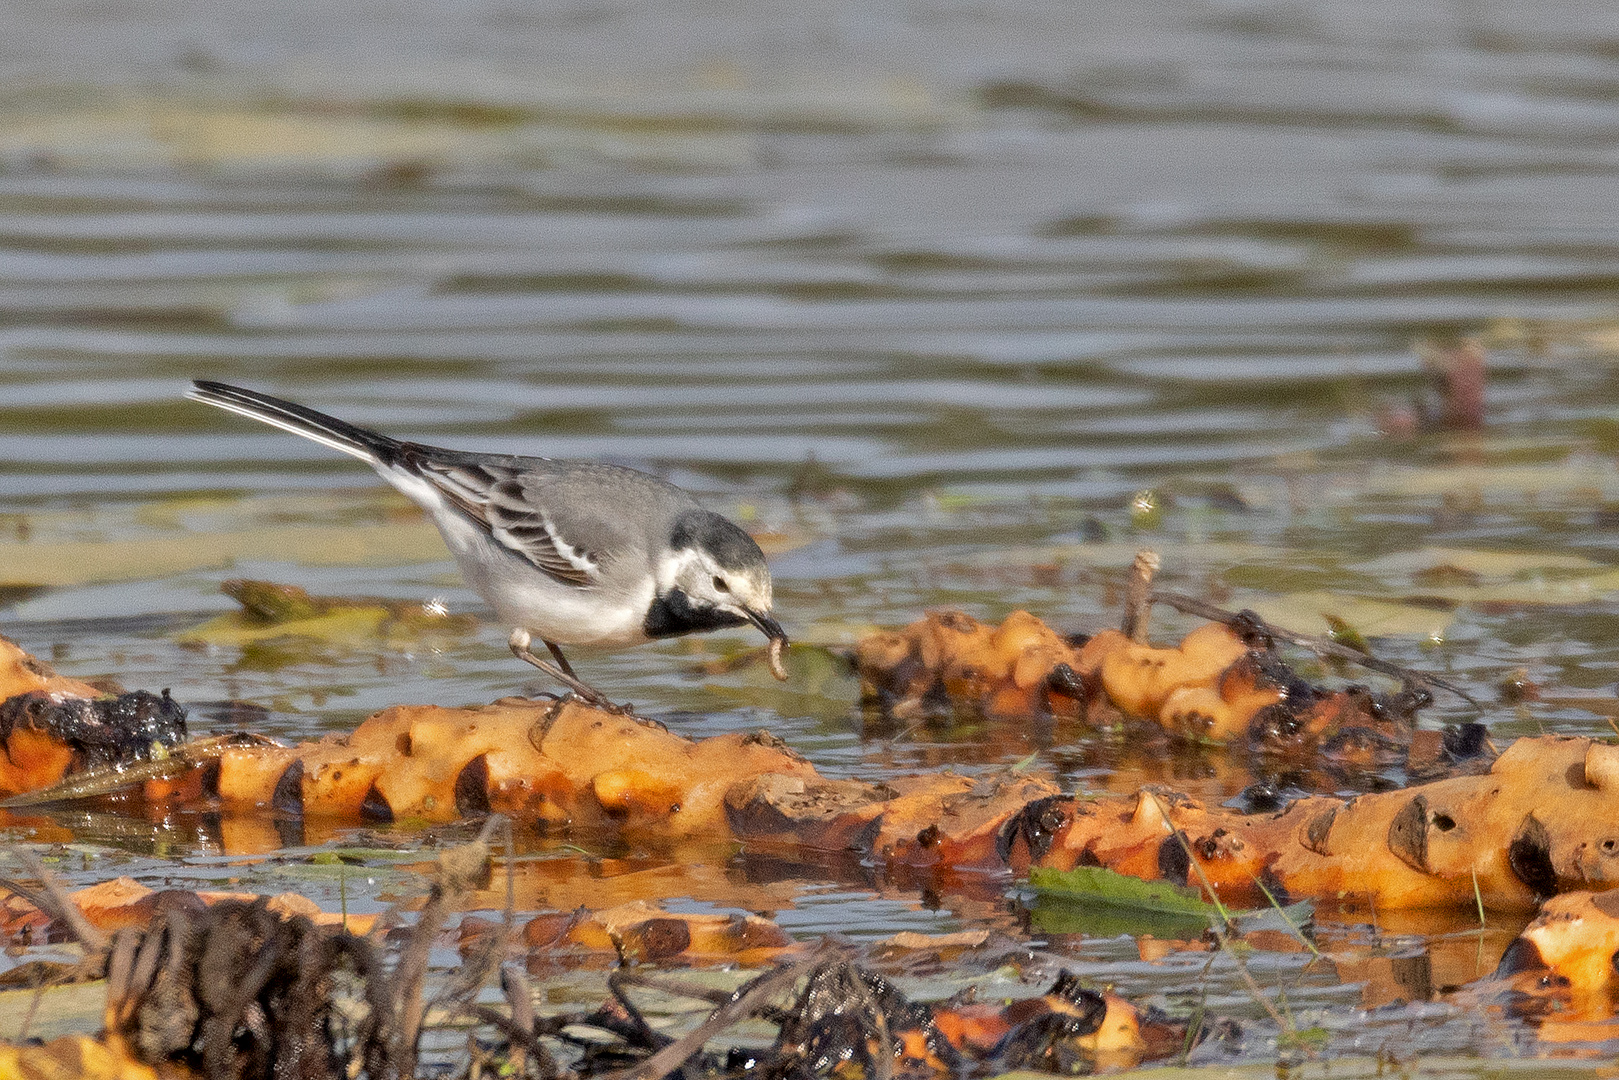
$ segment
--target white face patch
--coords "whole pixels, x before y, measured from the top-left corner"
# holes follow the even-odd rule
[[[707,555],[695,549],[679,549],[664,556],[655,569],[658,593],[663,594],[674,588],[680,589],[696,604],[744,615],[749,611],[768,612],[771,608],[771,592],[768,576],[761,585],[755,577],[722,569]]]
[[[742,605],[756,612],[769,612],[772,607],[772,584],[767,575],[762,582],[751,576],[745,575],[726,575],[731,593]]]

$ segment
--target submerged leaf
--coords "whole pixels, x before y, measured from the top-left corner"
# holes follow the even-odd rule
[[[244,646],[287,637],[301,637],[336,643],[354,642],[363,639],[437,631],[458,633],[474,630],[477,622],[471,615],[450,615],[439,603],[402,602],[370,597],[315,597],[300,587],[265,581],[235,579],[222,582],[221,590],[242,605],[243,611],[219,616],[181,634],[181,642]]]
[[[1198,890],[1163,881],[1148,881],[1101,867],[1085,866],[1066,871],[1037,867],[1031,868],[1029,885],[1038,895],[1032,913],[1034,924],[1043,931],[1055,933],[1080,933],[1093,937],[1151,934],[1158,937],[1195,936],[1212,926],[1227,925],[1239,934],[1262,930],[1284,930],[1308,944],[1302,930],[1313,918],[1314,906],[1305,900],[1284,907],[1273,905],[1230,914],[1229,924],[1216,904],[1203,900]]]
[[[1220,920],[1216,906],[1202,899],[1197,891],[1164,881],[1147,881],[1101,867],[1086,866],[1066,871],[1037,867],[1030,870],[1029,886],[1040,896],[1034,912],[1036,924],[1045,931],[1064,933],[1080,932],[1096,936],[1151,932],[1166,936],[1178,933],[1198,933]]]
[[[1455,617],[1454,610],[1348,595],[1325,591],[1312,591],[1276,597],[1244,598],[1244,606],[1254,611],[1270,623],[1306,632],[1312,631],[1326,620],[1325,613],[1357,629],[1365,637],[1405,636],[1426,637],[1446,632]]]
[[[345,609],[306,618],[267,624],[244,612],[221,615],[189,630],[178,637],[181,642],[215,645],[246,645],[272,639],[293,636],[311,638],[333,643],[345,643],[373,639],[380,633],[388,617],[386,609],[376,606]]]
[[[94,1030],[102,1021],[106,999],[106,982],[100,980],[92,982],[79,982],[34,989],[0,989],[0,1040],[16,1040],[26,1037],[50,1039],[73,1032]],[[6,1072],[4,1059],[0,1057],[0,1075],[13,1075]]]

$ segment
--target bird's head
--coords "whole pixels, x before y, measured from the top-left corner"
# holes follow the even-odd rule
[[[787,635],[772,613],[772,579],[762,551],[745,531],[719,514],[692,508],[677,518],[666,553],[655,568],[655,596],[645,624],[649,637],[663,637],[753,623],[770,639],[786,641]]]

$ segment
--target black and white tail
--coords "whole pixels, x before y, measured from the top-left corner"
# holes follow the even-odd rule
[[[196,380],[186,396],[190,399],[212,405],[268,424],[358,458],[374,466],[391,466],[399,461],[404,444],[388,437],[295,403],[257,392],[213,381]]]

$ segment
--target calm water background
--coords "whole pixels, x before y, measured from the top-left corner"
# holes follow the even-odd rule
[[[480,703],[534,684],[489,623],[472,638],[252,652],[182,644],[185,630],[230,607],[217,583],[241,575],[481,611],[420,518],[350,459],[179,399],[189,377],[222,378],[281,393],[401,436],[459,447],[610,459],[662,473],[759,530],[775,558],[778,604],[799,639],[832,647],[944,605],[994,619],[1023,606],[1070,630],[1112,624],[1117,611],[1088,571],[1118,571],[1142,544],[1164,553],[1167,583],[1320,630],[1323,610],[1345,614],[1390,657],[1450,671],[1485,697],[1517,667],[1555,691],[1546,701],[1486,713],[1500,737],[1540,730],[1603,733],[1615,681],[1619,496],[1619,7],[1595,2],[1216,2],[774,4],[145,2],[8,3],[0,49],[0,585],[0,616],[0,629],[72,674],[173,689],[205,727],[240,699],[267,708],[255,726],[292,738],[342,730],[388,702]],[[587,677],[692,735],[768,725],[833,774],[1006,764],[1039,749],[1070,784],[1126,788],[1153,777],[1220,799],[1245,783],[1229,763],[1136,761],[1107,737],[973,725],[899,734],[853,705],[857,687],[824,653],[802,651],[795,681],[777,689],[756,669],[703,675],[741,636],[575,658]],[[1430,391],[1418,345],[1467,335],[1488,348],[1487,427],[1480,433],[1383,434]],[[956,925],[901,888],[887,896],[807,884],[783,919],[800,930]],[[1490,1038],[1451,1027],[1444,1046],[1488,1047]],[[124,871],[173,878],[174,865],[134,860]],[[1432,722],[1475,715],[1446,700]]]

